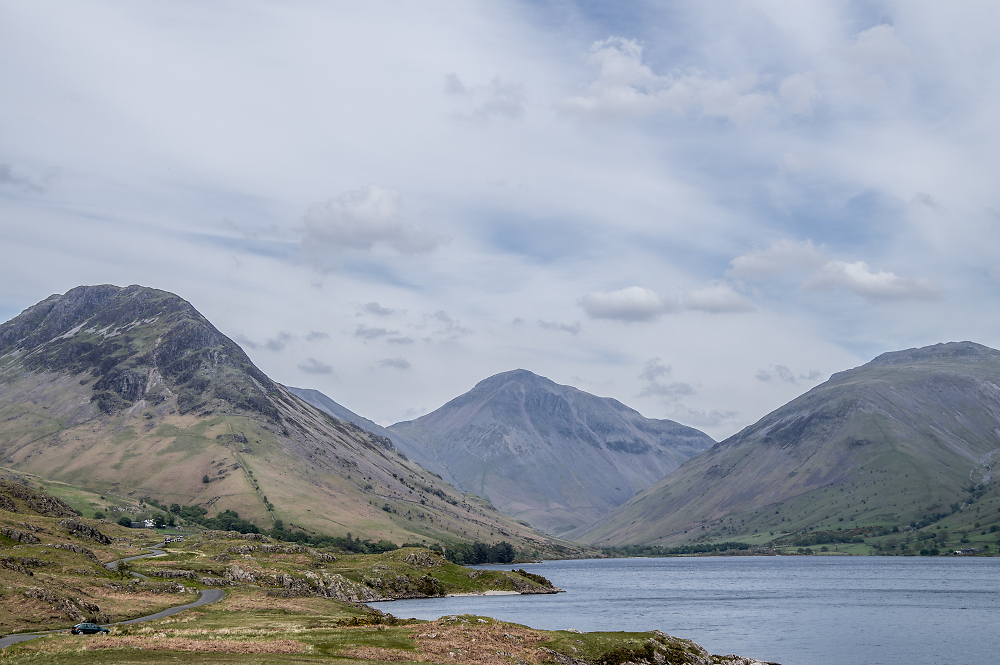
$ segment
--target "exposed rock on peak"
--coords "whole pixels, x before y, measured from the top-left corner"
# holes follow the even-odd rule
[[[170,293],[135,285],[123,288],[110,285],[76,287],[63,295],[53,295],[0,326],[0,357],[16,356],[25,368],[35,371],[78,375],[86,373],[93,378],[91,399],[103,413],[113,413],[144,400],[154,405],[173,399],[180,414],[206,407],[215,399],[277,419],[278,411],[267,396],[276,390],[275,384],[252,364],[241,348],[222,334],[186,301]]]

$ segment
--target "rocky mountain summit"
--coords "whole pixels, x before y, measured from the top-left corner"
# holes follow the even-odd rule
[[[486,378],[469,391],[426,416],[386,428],[400,450],[463,490],[486,497],[505,514],[521,519],[550,533],[560,534],[597,519],[679,466],[684,461],[715,443],[707,434],[672,421],[649,419],[614,399],[598,397],[520,369]]]
[[[957,342],[883,354],[863,366],[840,373],[690,461],[598,523],[568,534],[582,542],[606,544],[653,543],[669,544],[697,538],[730,540],[762,533],[776,534],[868,528],[900,531],[928,526],[948,515],[974,511],[962,522],[973,528],[996,522],[997,490],[993,470],[1000,461],[1000,352],[972,342]]]

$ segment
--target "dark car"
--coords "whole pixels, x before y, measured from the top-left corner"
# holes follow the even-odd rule
[[[109,633],[109,630],[97,624],[91,623],[81,623],[72,627],[70,632],[73,634],[86,634]]]

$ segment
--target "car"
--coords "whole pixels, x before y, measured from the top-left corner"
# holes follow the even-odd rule
[[[109,633],[109,629],[106,628],[94,623],[80,623],[73,626],[70,632],[73,634],[86,634]]]

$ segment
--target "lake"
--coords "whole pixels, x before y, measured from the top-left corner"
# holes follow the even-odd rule
[[[799,556],[795,557],[718,557],[552,561],[523,568],[546,577],[568,593],[542,596],[485,596],[408,600],[370,604],[395,616],[428,619],[463,613],[486,615],[547,630],[572,628],[582,631],[659,630],[696,641],[712,653],[742,655],[789,665],[924,665],[1000,662],[1000,558]],[[513,566],[482,566],[508,570]]]

